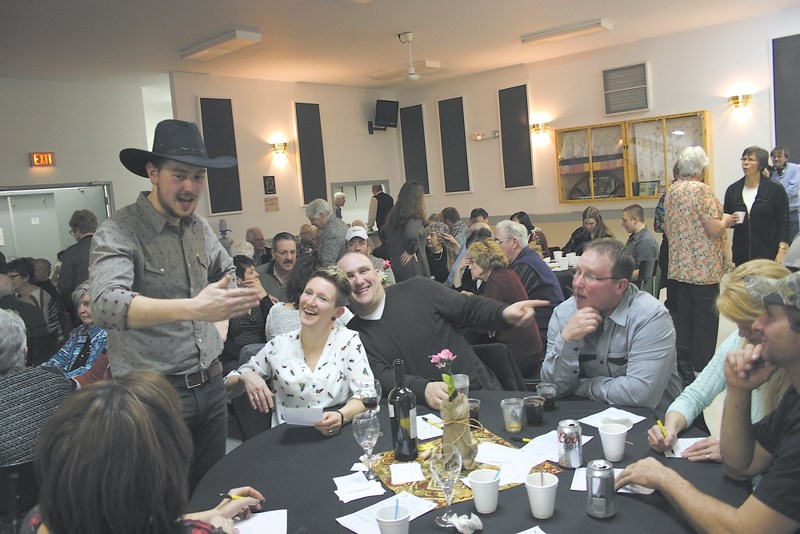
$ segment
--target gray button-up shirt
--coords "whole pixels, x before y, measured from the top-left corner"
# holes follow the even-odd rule
[[[193,298],[210,283],[229,273],[235,286],[235,267],[206,220],[195,215],[181,221],[179,228],[169,224],[167,218],[156,210],[149,201],[147,192],[142,192],[135,203],[123,208],[101,224],[93,238],[91,254],[90,282],[94,323],[108,329],[108,349],[112,373],[118,376],[137,369],[150,369],[165,374],[183,374],[207,367],[222,353],[223,343],[213,323],[205,321],[181,321],[139,329],[128,329],[127,316],[131,301],[138,295],[159,299]]]
[[[556,383],[558,396],[573,394],[612,404],[657,408],[661,414],[680,393],[681,385],[677,370],[675,332],[671,318],[664,305],[647,293],[639,291],[635,286],[629,285],[627,292],[615,310],[606,318],[600,328],[579,341],[566,341],[560,333],[577,309],[574,296],[557,306],[549,322],[547,351],[541,369],[541,381]]]

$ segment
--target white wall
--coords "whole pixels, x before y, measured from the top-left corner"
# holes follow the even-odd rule
[[[130,174],[119,162],[118,155],[122,148],[147,146],[141,88],[135,87],[59,83],[6,79],[0,78],[0,116],[2,120],[0,132],[0,161],[4,162],[0,176],[0,186],[16,186],[58,184],[98,181],[112,181],[115,205],[121,207],[133,201],[139,190],[149,189],[149,183]],[[55,151],[56,167],[31,169],[28,153],[36,151]]]
[[[540,63],[521,65],[429,85],[406,84],[398,93],[344,87],[251,80],[174,73],[172,86],[174,117],[198,121],[198,96],[232,98],[244,204],[244,214],[226,217],[238,240],[248,225],[261,225],[268,235],[283,229],[295,232],[305,220],[296,169],[293,101],[320,103],[327,176],[329,182],[388,180],[395,195],[403,180],[400,137],[397,129],[368,135],[365,122],[373,116],[375,98],[399,98],[402,106],[422,103],[425,115],[431,194],[425,201],[429,212],[452,204],[465,216],[475,206],[485,207],[492,216],[505,216],[521,208],[538,216],[556,245],[567,237],[560,235],[575,226],[583,205],[557,203],[554,133],[533,138],[535,187],[503,191],[499,139],[468,143],[472,193],[444,194],[436,101],[463,95],[468,133],[498,130],[497,89],[527,83],[532,114],[548,115],[552,129],[700,110],[711,111],[712,160],[715,192],[721,198],[727,185],[741,175],[738,159],[744,146],[773,146],[770,39],[798,33],[800,9],[769,16],[599,50]],[[155,93],[143,88],[42,82],[0,79],[0,109],[2,122],[0,186],[112,180],[117,208],[133,201],[138,190],[150,188],[147,182],[128,173],[118,161],[118,151],[126,147],[148,147],[155,120],[170,116],[169,106]],[[605,118],[602,113],[601,69],[647,61],[650,67],[653,108],[648,112]],[[262,175],[276,175],[281,212],[264,213]],[[57,165],[54,169],[30,169],[27,153],[40,150],[56,151]],[[738,117],[727,106],[725,97],[739,92],[753,93],[753,105]],[[289,141],[289,157],[282,161],[269,153],[267,141]],[[620,210],[628,201],[597,202],[602,211]],[[547,224],[555,226],[552,238]]]
[[[375,99],[391,97],[391,93],[347,87],[265,81],[175,73],[173,77],[173,92],[175,115],[178,119],[199,121],[198,102],[199,97],[231,98],[232,104],[244,211],[240,214],[208,217],[215,229],[219,218],[224,218],[232,231],[233,240],[243,239],[246,228],[259,225],[269,237],[282,230],[298,234],[300,225],[308,222],[303,205],[296,160],[297,150],[294,122],[294,102],[316,103],[320,105],[327,182],[342,182],[390,180],[394,191],[400,188],[402,171],[398,153],[395,130],[368,135],[367,120],[374,118]],[[275,176],[280,212],[264,212],[263,179],[266,174]],[[273,156],[267,142],[288,141],[287,157]],[[198,212],[206,216],[209,212],[207,203]]]

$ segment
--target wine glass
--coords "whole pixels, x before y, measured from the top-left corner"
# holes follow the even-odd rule
[[[368,480],[376,480],[377,476],[372,468],[371,455],[380,434],[380,428],[379,419],[377,413],[367,411],[355,415],[352,422],[353,433],[355,438],[366,454],[368,471],[365,475]]]
[[[371,379],[362,379],[357,381],[357,395],[361,400],[367,410],[373,413],[378,413],[380,410],[379,405],[381,397],[381,385],[379,380]]]
[[[455,485],[459,478],[462,464],[462,460],[458,448],[454,445],[443,445],[433,452],[430,458],[430,469],[433,477],[444,492],[446,501],[446,508],[443,514],[435,518],[436,525],[443,527],[452,527],[454,526],[450,518],[452,514],[451,507],[452,494]]]

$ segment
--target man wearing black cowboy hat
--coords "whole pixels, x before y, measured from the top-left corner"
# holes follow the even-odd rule
[[[222,366],[217,358],[222,352],[228,319],[246,313],[259,302],[256,290],[235,287],[235,267],[206,220],[193,214],[206,184],[206,168],[226,168],[236,165],[236,159],[228,156],[209,158],[196,123],[167,119],[157,125],[152,152],[131,148],[120,151],[120,160],[128,170],[151,181],[152,191],[141,193],[135,203],[121,209],[104,222],[94,235],[91,252],[90,281],[94,321],[108,330],[108,349],[112,375],[119,376],[136,369],[152,369],[164,374],[181,396],[183,417],[192,434],[194,450],[189,479],[191,490],[208,469],[225,454],[227,427],[226,399],[222,379]]]

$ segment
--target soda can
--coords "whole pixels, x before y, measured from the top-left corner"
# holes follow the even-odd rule
[[[591,460],[587,465],[586,473],[587,491],[587,514],[596,518],[609,518],[615,515],[617,510],[615,496],[616,496],[614,471],[612,463],[603,459]]]
[[[557,429],[558,448],[559,458],[559,465],[564,468],[574,469],[582,466],[582,442],[581,427],[577,420],[570,419],[559,421]]]

